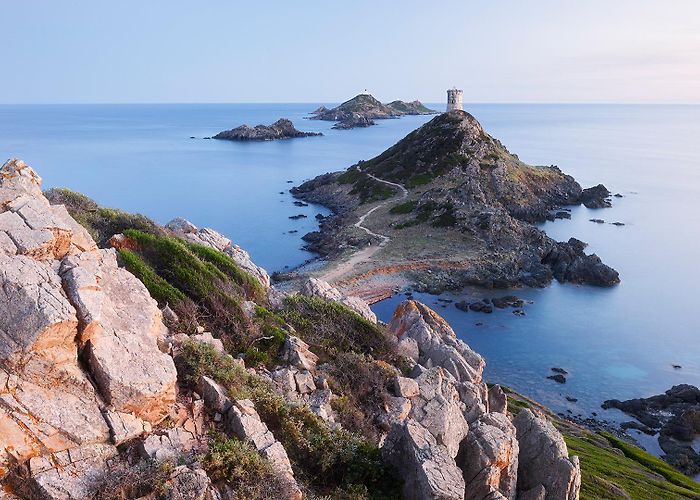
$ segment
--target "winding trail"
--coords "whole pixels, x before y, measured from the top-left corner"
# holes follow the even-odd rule
[[[363,230],[369,235],[381,239],[379,245],[370,245],[360,250],[351,256],[347,261],[341,262],[337,265],[323,273],[320,277],[323,280],[332,283],[352,271],[358,264],[363,263],[370,259],[375,253],[388,244],[392,239],[388,236],[380,234],[373,231],[363,225],[367,217],[377,210],[396,200],[396,198],[392,197],[369,210],[360,217],[353,227]],[[408,193],[407,189],[401,184],[388,181],[379,178],[369,173],[364,173],[375,181],[400,189],[401,194],[399,200],[403,200],[407,197]],[[358,166],[358,171],[362,171]]]

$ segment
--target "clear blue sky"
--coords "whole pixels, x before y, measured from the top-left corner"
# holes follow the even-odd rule
[[[339,102],[367,88],[381,100],[418,98],[428,102],[443,102],[445,89],[454,85],[464,89],[466,102],[700,102],[700,0],[525,0],[393,1],[283,0],[277,1],[189,0],[1,0],[2,38],[0,45],[0,103],[93,102]]]

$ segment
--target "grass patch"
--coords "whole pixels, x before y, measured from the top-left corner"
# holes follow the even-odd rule
[[[580,456],[582,475],[581,500],[620,499],[628,496],[635,499],[657,499],[700,498],[700,485],[673,469],[662,461],[638,448],[628,444],[608,434],[596,435],[592,433],[584,437],[565,435],[565,440],[570,454]],[[619,454],[608,447],[608,443],[621,450],[624,454]]]
[[[127,270],[133,274],[145,285],[152,297],[162,304],[175,305],[186,299],[186,295],[158,275],[153,268],[149,265],[137,254],[132,251],[125,249],[120,249],[119,255]]]

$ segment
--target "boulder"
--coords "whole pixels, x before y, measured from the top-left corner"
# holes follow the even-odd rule
[[[209,494],[212,488],[211,481],[206,473],[203,469],[192,466],[181,465],[174,469],[163,487],[165,500],[211,500]]]
[[[546,499],[578,500],[579,496],[581,477],[579,461],[577,456],[569,457],[567,448],[562,436],[551,423],[545,417],[537,415],[528,409],[522,409],[515,418],[513,422],[516,428],[519,447],[517,492],[532,494],[531,490],[540,491],[544,487]]]
[[[420,394],[411,400],[412,406],[409,418],[427,429],[439,444],[445,447],[452,458],[457,455],[461,441],[468,433],[468,424],[464,416],[464,405],[461,401],[454,378],[442,368],[436,367],[427,370],[416,379]]]
[[[170,221],[165,227],[177,236],[191,242],[213,248],[226,254],[242,269],[250,274],[259,281],[262,286],[266,289],[270,287],[270,278],[267,272],[253,262],[249,254],[238,246],[232,244],[231,240],[210,228],[199,229],[195,225],[183,218],[177,218]]]
[[[198,446],[197,436],[192,432],[187,430],[182,427],[173,427],[159,434],[152,434],[139,443],[138,450],[140,455],[144,458],[158,462],[175,461],[181,456]]]
[[[212,412],[224,414],[232,405],[232,401],[227,395],[226,391],[222,386],[212,379],[206,376],[201,376],[198,383],[198,392],[204,400],[205,404]]]
[[[322,280],[315,278],[308,278],[301,288],[299,293],[308,297],[318,297],[328,301],[332,301],[340,303],[344,305],[372,323],[377,323],[376,315],[372,312],[368,304],[359,297],[343,295],[339,290],[328,283]]]
[[[97,491],[101,484],[101,480],[109,473],[110,461],[118,454],[115,446],[104,444],[94,444],[55,453],[51,457],[43,456],[37,456],[29,460],[28,477],[18,482],[16,490],[28,498],[40,500],[66,500],[92,498]]]
[[[280,355],[282,360],[299,369],[309,371],[314,371],[318,360],[318,356],[311,352],[308,345],[302,340],[297,337],[290,335],[288,335],[283,345]]]
[[[115,249],[87,252],[64,259],[61,265],[61,273],[67,294],[76,308],[81,327],[80,343],[84,346],[85,358],[99,390],[105,401],[119,411],[125,413],[133,413],[138,417],[151,423],[157,423],[166,417],[175,400],[176,390],[176,371],[172,358],[159,350],[158,341],[167,331],[162,322],[162,314],[144,286],[135,276],[117,265]]]
[[[118,445],[152,431],[152,427],[149,423],[144,421],[132,414],[106,410],[103,415],[110,429],[111,439],[113,444]]]
[[[394,424],[382,448],[382,458],[396,468],[400,477],[404,480],[403,493],[403,498],[407,500],[422,500],[429,499],[452,500],[460,500],[464,498],[465,492],[465,485],[461,470],[457,466],[453,458],[445,446],[439,444],[433,435],[423,426],[409,419],[406,423]]]
[[[498,413],[507,414],[507,397],[502,388],[497,384],[496,384],[489,388],[488,393],[488,408],[489,412],[494,412]]]
[[[516,429],[505,414],[497,413],[489,413],[484,415],[471,425],[468,436],[462,443],[457,459],[457,463],[463,471],[463,475],[466,486],[466,499],[475,499],[489,498],[496,492],[506,499],[514,500],[516,496],[516,488],[518,465],[518,442],[516,438]]]
[[[393,381],[395,395],[407,398],[411,398],[420,394],[420,389],[418,383],[413,379],[406,377],[395,377]]]
[[[406,300],[398,306],[388,327],[389,332],[395,336],[400,343],[406,338],[414,339],[418,348],[418,357],[414,360],[426,367],[439,366],[443,368],[453,375],[457,381],[466,381],[474,383],[481,383],[485,362],[481,356],[469,348],[467,344],[457,338],[454,332],[447,322],[431,309],[423,304],[412,300]]]
[[[248,400],[237,400],[229,410],[226,415],[225,425],[228,432],[235,435],[240,439],[251,444],[260,454],[268,460],[276,471],[284,477],[292,481],[294,476],[290,461],[284,447],[279,443],[268,429],[265,423],[261,421],[252,401]],[[300,490],[294,481],[294,498],[301,498]]]

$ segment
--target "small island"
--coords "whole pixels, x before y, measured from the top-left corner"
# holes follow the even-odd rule
[[[406,102],[397,100],[384,104],[369,94],[360,94],[332,109],[321,106],[312,113],[311,119],[314,119],[337,122],[333,128],[338,129],[348,129],[375,125],[374,119],[382,119],[397,118],[407,115],[421,115],[436,114],[437,112],[426,107],[419,101]]]
[[[223,131],[212,137],[215,139],[237,141],[265,141],[316,136],[322,136],[322,133],[314,132],[304,132],[296,129],[290,120],[283,118],[268,126],[262,124],[252,127],[245,124],[230,130]]]

